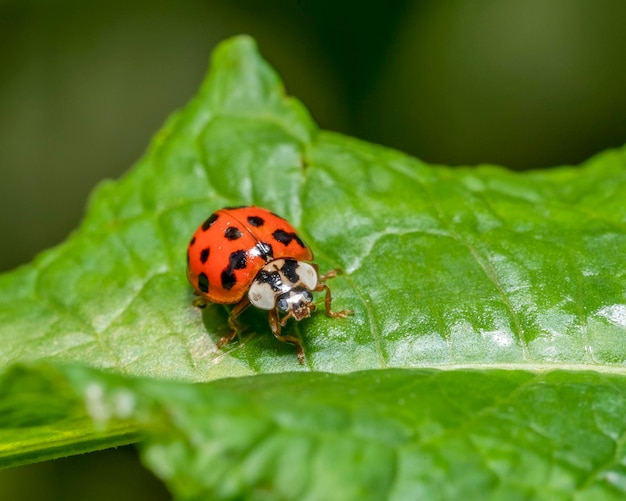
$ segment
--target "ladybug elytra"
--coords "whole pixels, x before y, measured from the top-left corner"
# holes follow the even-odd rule
[[[220,209],[207,218],[197,229],[190,241],[187,253],[187,276],[202,304],[207,303],[235,304],[230,313],[228,321],[231,332],[218,341],[217,348],[221,347],[233,339],[240,330],[236,318],[250,305],[269,312],[269,324],[274,335],[278,340],[296,345],[299,362],[304,362],[304,353],[300,340],[295,337],[281,334],[281,329],[291,317],[297,320],[309,317],[316,307],[313,301],[313,292],[325,292],[325,308],[327,316],[334,318],[344,318],[353,313],[349,310],[333,312],[331,308],[332,296],[326,280],[336,276],[340,271],[336,269],[320,276],[317,266],[311,262],[314,255],[287,221],[266,209],[251,206]]]

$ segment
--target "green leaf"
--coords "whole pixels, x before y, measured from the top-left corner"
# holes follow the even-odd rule
[[[384,367],[483,364],[557,364],[590,366],[623,364],[626,359],[626,278],[621,251],[626,248],[626,159],[624,150],[609,151],[576,168],[520,174],[493,167],[462,169],[428,166],[402,154],[336,134],[317,131],[301,104],[285,96],[277,76],[259,56],[251,39],[243,37],[226,43],[217,50],[211,71],[197,98],[167,123],[137,166],[121,180],[102,184],[93,196],[85,221],[66,243],[45,253],[32,264],[0,277],[0,365],[40,359],[86,364],[126,374],[200,381],[218,377],[302,369],[340,371]],[[223,331],[227,312],[217,305],[202,312],[192,306],[192,291],[185,277],[185,247],[196,226],[219,206],[253,204],[270,208],[291,220],[310,244],[322,269],[342,267],[347,273],[331,282],[337,307],[355,309],[354,318],[331,321],[320,314],[285,329],[305,342],[308,366],[299,368],[292,348],[272,339],[264,315],[251,313],[243,317],[252,329],[223,351],[213,347]]]
[[[97,391],[97,386],[89,387],[85,378],[83,382],[87,391],[78,393],[70,385],[67,377],[58,370],[50,367],[40,367],[36,371],[16,366],[0,377],[0,467],[36,462],[61,456],[66,456],[134,442],[138,440],[137,425],[125,415],[126,420],[110,421],[105,428],[95,429],[92,419],[85,412],[85,398]]]
[[[626,380],[621,376],[604,376],[594,373],[557,372],[542,374],[519,371],[475,371],[395,370],[336,375],[324,374],[301,375],[289,374],[230,380],[194,388],[173,388],[169,396],[161,388],[144,390],[167,404],[163,427],[170,432],[151,435],[142,446],[145,460],[181,499],[223,499],[264,497],[268,499],[485,499],[487,493],[494,498],[571,499],[575,494],[579,499],[622,498],[626,493],[624,438],[626,434]]]
[[[623,376],[586,372],[558,371],[537,374],[530,371],[402,369],[373,370],[342,375],[323,373],[289,373],[226,379],[200,385],[128,378],[77,368],[66,368],[62,371],[31,372],[30,379],[41,379],[40,387],[61,382],[85,398],[91,416],[101,427],[110,419],[131,418],[143,429],[144,439],[140,446],[144,461],[165,481],[177,499],[390,500],[417,499],[622,499],[626,492],[624,437],[626,433],[626,380]]]
[[[145,457],[183,499],[210,492],[218,496],[297,496],[305,491],[319,499],[328,489],[365,496],[360,489],[402,498],[406,488],[450,499],[457,493],[491,492],[496,497],[542,497],[531,486],[546,484],[554,496],[622,493],[622,390],[626,357],[626,275],[623,264],[626,230],[626,149],[607,151],[579,166],[521,174],[490,166],[454,169],[428,165],[392,150],[317,129],[301,103],[285,96],[279,78],[258,54],[251,39],[242,37],[225,42],[215,53],[210,74],[196,98],[168,121],[138,164],[123,179],[102,184],[93,195],[83,224],[65,243],[40,255],[33,263],[0,277],[0,368],[42,360],[57,366],[70,363],[107,371],[107,376],[88,371],[31,379],[28,371],[10,370],[0,382],[0,461],[8,465],[134,441],[140,433],[149,433]],[[271,337],[264,313],[250,311],[241,316],[248,329],[223,350],[214,347],[226,327],[227,309],[216,305],[198,311],[185,276],[185,247],[196,226],[218,207],[244,204],[262,205],[288,218],[310,245],[322,270],[339,267],[346,272],[331,282],[335,308],[354,308],[355,317],[334,320],[318,314],[284,329],[303,340],[308,363],[300,367],[292,347]],[[269,446],[249,458],[243,453],[282,416],[304,423],[321,436],[328,420],[328,449],[289,449],[298,434],[278,428]],[[113,381],[124,390],[112,402],[101,402],[99,381]],[[375,430],[382,443],[357,448],[363,430]],[[308,484],[288,486],[291,460]],[[198,385],[188,383],[255,374],[252,378]],[[393,371],[390,368],[445,368],[451,372]],[[310,371],[345,372],[371,370],[345,376],[329,376]],[[541,371],[556,368],[564,371],[544,376]],[[94,429],[82,405],[99,424]],[[213,468],[223,476],[202,477]],[[135,382],[138,375],[155,381]]]

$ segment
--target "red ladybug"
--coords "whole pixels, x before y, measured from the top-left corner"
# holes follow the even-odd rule
[[[327,316],[334,318],[347,316],[353,313],[350,309],[337,312],[331,311],[331,291],[324,281],[337,275],[340,270],[331,270],[323,275],[319,275],[317,265],[307,263],[313,260],[313,254],[287,221],[266,209],[251,206],[220,209],[207,218],[196,231],[190,241],[187,253],[188,272],[187,276],[202,304],[206,302],[226,304],[235,304],[228,319],[231,332],[218,341],[217,346],[221,347],[234,338],[239,328],[236,318],[251,304],[263,310],[269,310],[269,324],[274,335],[278,340],[296,345],[299,362],[304,362],[304,353],[300,341],[295,337],[281,335],[281,329],[290,317],[299,320],[309,317],[315,309],[312,292],[325,292],[325,308]]]

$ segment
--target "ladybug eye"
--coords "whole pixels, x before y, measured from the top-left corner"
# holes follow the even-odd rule
[[[285,296],[283,296],[278,299],[276,306],[278,310],[284,313],[286,313],[287,312],[289,308],[289,304]]]

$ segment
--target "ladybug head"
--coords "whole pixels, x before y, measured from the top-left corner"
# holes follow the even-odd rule
[[[297,287],[299,288],[294,288],[276,298],[276,308],[283,313],[289,313],[297,320],[309,317],[315,309],[315,304],[313,304],[313,297],[311,291],[303,287]]]
[[[297,320],[309,317],[315,309],[312,292],[316,288],[318,281],[318,275],[314,267],[307,263],[290,259],[277,259],[265,265],[258,273],[252,283],[248,292],[248,296],[251,304],[261,309],[268,310],[276,309],[281,313],[285,313]]]

